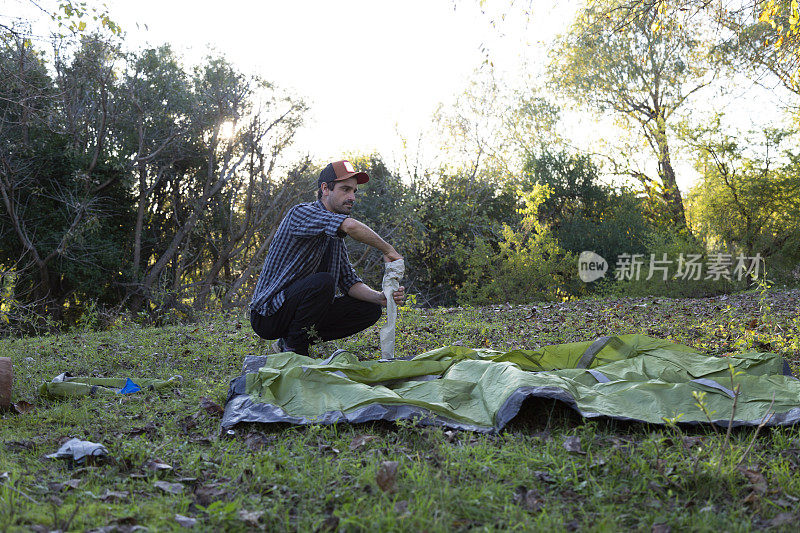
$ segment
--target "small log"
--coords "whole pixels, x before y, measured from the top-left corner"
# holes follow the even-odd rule
[[[10,358],[2,357],[0,360],[0,409],[4,409],[9,407],[11,403],[13,380],[13,367]]]

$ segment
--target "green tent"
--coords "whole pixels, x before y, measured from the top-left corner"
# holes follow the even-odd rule
[[[729,357],[709,357],[689,347],[641,335],[623,335],[590,341],[549,346],[536,350],[516,350],[507,352],[451,346],[430,351],[407,360],[380,360],[360,361],[346,352],[321,361],[292,353],[246,357],[243,375],[232,381],[222,425],[226,429],[243,422],[284,422],[299,424],[357,423],[378,420],[419,419],[421,423],[485,432],[498,431],[517,415],[525,398],[548,398],[562,401],[587,418],[600,416],[660,424],[668,417],[687,424],[708,422],[693,393],[704,393],[706,409],[715,424],[727,426],[732,417],[734,425],[789,425],[800,419],[800,382],[792,377],[783,358],[773,353],[747,353]],[[734,398],[738,388],[738,397],[733,414]]]

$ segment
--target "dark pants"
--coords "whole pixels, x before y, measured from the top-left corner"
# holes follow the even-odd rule
[[[296,282],[284,290],[285,300],[282,306],[273,314],[267,317],[251,310],[251,324],[254,330],[261,338],[268,339],[284,338],[288,347],[298,354],[307,355],[310,340],[309,331],[312,327],[316,332],[316,336],[325,341],[347,337],[365,329],[377,322],[382,312],[382,306],[346,296],[335,298],[335,280],[330,273],[322,272],[314,274]]]

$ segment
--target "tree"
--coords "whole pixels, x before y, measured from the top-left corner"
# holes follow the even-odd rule
[[[167,173],[162,196],[156,198],[162,203],[152,209],[161,220],[149,226],[157,237],[147,255],[147,265],[136,280],[131,305],[136,310],[158,293],[161,307],[183,307],[181,293],[190,286],[196,289],[195,307],[204,306],[222,270],[228,282],[234,283],[239,273],[232,269],[232,259],[247,248],[265,222],[273,218],[274,208],[270,203],[276,197],[267,193],[278,158],[291,141],[301,122],[305,104],[282,97],[265,81],[238,72],[224,58],[209,58],[193,72],[188,82],[188,92],[175,92],[177,99],[188,98],[188,106],[181,107],[182,130],[180,143],[169,142],[169,146],[181,148],[176,152],[169,150],[149,162],[154,185],[163,171]],[[134,148],[134,158],[142,159],[141,145]],[[148,191],[154,186],[140,180],[140,194],[143,187]]]
[[[724,37],[721,48],[728,52],[735,62],[774,74],[784,86],[796,94],[800,94],[800,7],[797,0],[754,0],[746,2],[727,0],[710,1],[706,0],[627,0],[605,7],[605,14],[617,22],[616,28],[621,29],[637,20],[659,16],[668,11],[678,10],[685,13],[690,24],[700,14],[713,21],[718,28],[731,31],[732,35]]]
[[[754,2],[751,12],[743,12],[723,13],[719,18],[721,25],[731,31],[732,35],[720,43],[719,50],[725,54],[726,60],[740,71],[751,71],[755,80],[760,81],[767,73],[770,80],[776,78],[787,89],[796,95],[800,95],[800,15],[797,0],[786,0],[776,1],[763,0]]]
[[[561,247],[577,255],[586,250],[593,251],[607,259],[612,266],[617,255],[623,253],[645,253],[648,235],[653,229],[644,214],[643,201],[633,192],[624,188],[613,188],[599,182],[599,170],[589,156],[571,154],[564,152],[545,152],[540,155],[530,157],[526,162],[523,173],[523,190],[532,190],[531,184],[546,186],[550,193],[540,204],[538,212],[539,221],[549,229]]]
[[[390,170],[379,155],[373,154],[369,156],[357,156],[349,158],[355,167],[366,172],[370,177],[369,183],[359,187],[358,197],[353,210],[353,216],[369,226],[388,242],[398,246],[402,244],[408,248],[418,236],[419,226],[416,216],[414,199],[411,190],[403,181],[399,174]],[[371,247],[348,238],[348,251],[351,261],[365,282],[374,286],[381,286],[384,271],[383,254]],[[417,268],[407,260],[407,276],[413,276]],[[408,252],[400,250],[402,256]]]
[[[554,85],[569,97],[603,112],[609,111],[639,127],[641,134],[657,160],[657,180],[639,171],[631,171],[631,175],[638,179],[652,198],[659,199],[673,225],[679,228],[686,227],[684,207],[672,162],[670,125],[675,113],[685,104],[688,98],[709,83],[708,44],[698,40],[680,20],[679,13],[669,10],[657,15],[648,13],[623,25],[617,17],[619,13],[608,8],[616,4],[595,2],[581,12],[568,34],[561,39],[552,55],[551,76]]]
[[[4,81],[3,113],[0,122],[0,195],[3,201],[3,227],[14,230],[3,234],[3,264],[14,266],[16,300],[32,305],[36,313],[60,319],[68,300],[77,306],[90,297],[108,299],[108,284],[97,281],[116,278],[124,247],[121,229],[127,226],[129,197],[119,152],[109,138],[117,117],[113,81],[114,49],[91,36],[85,36],[71,59],[56,54],[54,79],[50,77],[40,54],[33,49],[30,42],[21,38],[6,38],[0,57],[0,75]]]
[[[163,191],[176,165],[190,157],[189,124],[192,100],[189,81],[173,52],[167,45],[156,49],[146,49],[137,54],[130,54],[126,59],[126,70],[121,82],[121,124],[117,133],[125,151],[131,154],[129,172],[135,176],[136,220],[133,236],[132,277],[137,278],[142,270],[142,251],[146,217],[153,217],[159,191]],[[150,242],[149,250],[156,243]]]
[[[701,174],[701,181],[690,191],[691,222],[713,247],[722,248],[751,257],[758,255],[790,270],[800,261],[800,173],[800,155],[790,151],[780,152],[780,146],[792,138],[791,133],[783,130],[767,129],[760,133],[761,141],[723,134],[717,121],[706,127],[685,132],[688,142],[697,149],[696,167]]]
[[[468,277],[466,265],[479,243],[497,249],[504,223],[515,224],[520,217],[516,210],[518,199],[514,185],[509,182],[500,184],[484,175],[473,175],[470,168],[452,173],[443,171],[437,175],[421,176],[411,184],[412,203],[406,206],[407,210],[414,213],[414,222],[418,229],[413,235],[417,236],[404,253],[414,270],[408,277],[424,302],[433,305],[455,302]]]
[[[493,256],[498,253],[504,224],[516,227],[522,217],[519,211],[524,201],[518,194],[520,170],[527,157],[541,152],[544,146],[560,142],[555,130],[559,110],[534,89],[513,92],[505,90],[497,81],[490,70],[479,74],[453,106],[438,109],[435,119],[440,132],[441,152],[446,157],[435,172],[428,171],[414,175],[410,194],[416,204],[414,211],[417,228],[409,256],[410,274],[422,299],[431,304],[456,302],[469,279],[467,264],[476,253]]]
[[[205,306],[213,295],[225,306],[241,303],[240,289],[252,279],[257,252],[280,221],[280,213],[300,195],[299,182],[290,176],[303,170],[289,168],[290,179],[279,177],[282,154],[302,122],[305,104],[285,96],[265,81],[240,73],[222,58],[210,58],[188,74],[167,46],[125,55],[109,41],[94,35],[83,35],[79,48],[57,46],[52,57],[37,52],[26,39],[11,34],[0,45],[0,201],[0,271],[4,272],[0,290],[18,305],[60,321],[66,309],[79,312],[93,299],[107,307],[127,305],[133,310],[162,311],[177,307],[186,311]]]

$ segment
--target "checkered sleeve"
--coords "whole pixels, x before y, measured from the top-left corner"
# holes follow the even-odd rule
[[[331,237],[336,237],[339,229],[342,223],[348,216],[343,214],[333,213],[323,209],[315,208],[313,204],[300,204],[293,209],[289,214],[288,219],[288,230],[293,236],[302,238],[309,237],[313,237],[323,233]]]

